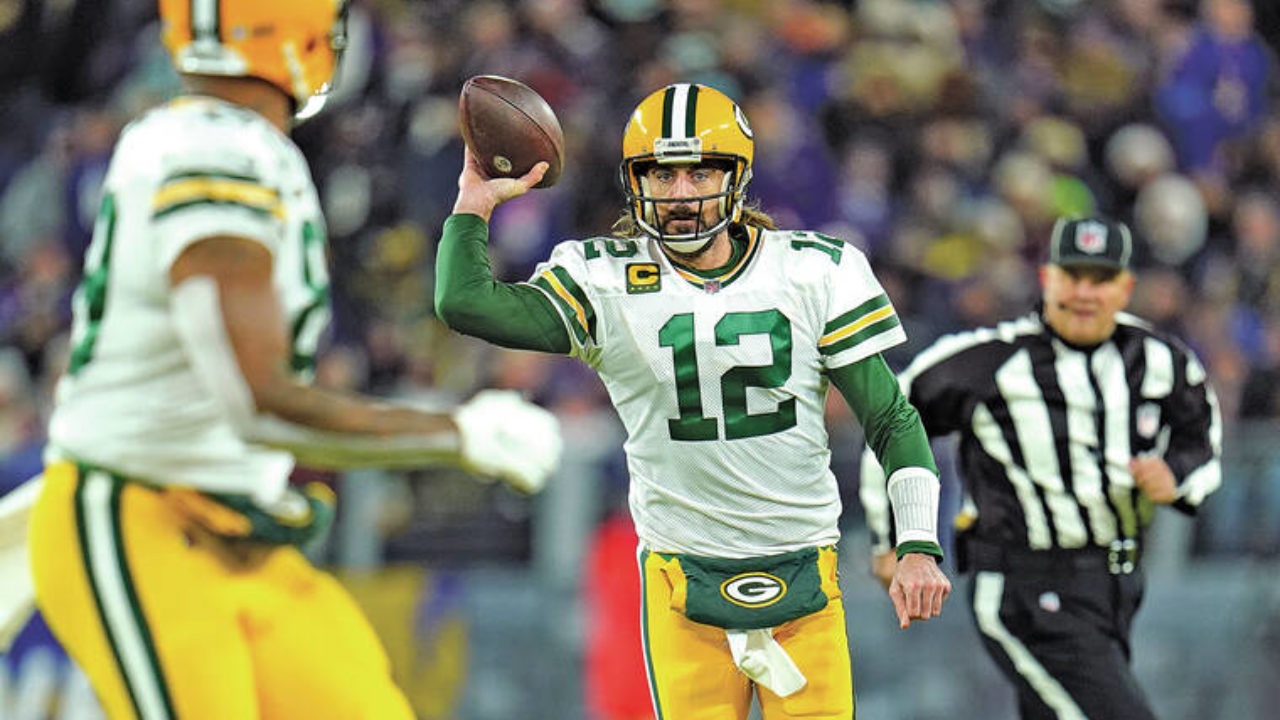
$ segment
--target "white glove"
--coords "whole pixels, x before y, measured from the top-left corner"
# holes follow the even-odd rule
[[[484,390],[454,411],[453,418],[459,430],[462,458],[465,467],[481,474],[496,477],[522,492],[535,493],[541,490],[550,474],[558,465],[562,450],[562,442],[558,420],[549,411],[525,401],[514,391]]]

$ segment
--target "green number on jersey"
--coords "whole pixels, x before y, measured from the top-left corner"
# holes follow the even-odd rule
[[[606,251],[610,256],[617,258],[627,258],[636,255],[639,251],[638,245],[634,240],[620,239],[598,239],[584,240],[584,254],[586,261],[601,257],[600,244],[603,243]]]
[[[74,314],[73,341],[74,345],[69,358],[68,374],[75,375],[91,360],[106,306],[110,259],[117,218],[117,212],[114,196],[108,193],[104,195],[96,221],[93,239],[87,251],[83,278],[77,289],[73,300]]]
[[[794,232],[790,244],[792,249],[798,250],[808,248],[822,252],[828,255],[837,266],[841,260],[843,241],[839,239],[817,233]]]
[[[672,348],[673,353],[678,405],[680,413],[679,418],[669,419],[669,432],[673,440],[699,441],[717,439],[718,433],[716,421],[703,415],[695,345],[693,314],[676,314],[660,329],[659,336],[660,346]]]
[[[326,263],[325,248],[325,238],[322,227],[309,220],[302,224],[303,253],[302,270],[305,285],[311,292],[312,298],[295,317],[291,327],[291,369],[307,377],[314,369],[314,362],[320,333],[328,321],[329,288],[327,282],[318,279]]]
[[[747,387],[758,387],[767,389],[781,387],[790,376],[792,351],[791,326],[785,315],[776,310],[726,313],[715,326],[716,346],[737,346],[742,336],[760,334],[769,336],[772,354],[772,364],[764,366],[735,366],[721,376],[722,405],[725,415],[725,437],[730,440],[772,434],[794,427],[796,423],[795,397],[780,403],[775,411],[753,415],[747,411]],[[660,347],[672,347],[673,354],[679,417],[669,420],[669,431],[673,440],[714,440],[719,436],[715,420],[703,415],[694,333],[693,314],[685,313],[673,316],[659,332]]]
[[[765,366],[739,366],[729,369],[721,377],[726,439],[737,439],[771,434],[791,428],[796,424],[796,399],[792,397],[780,403],[774,412],[755,415],[747,413],[747,387],[758,387],[768,389],[781,387],[791,374],[792,343],[790,322],[779,310],[728,313],[715,325],[716,346],[738,345],[742,335],[764,334],[769,336],[772,353],[772,364]]]

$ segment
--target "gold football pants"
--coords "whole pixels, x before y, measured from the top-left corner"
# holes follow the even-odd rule
[[[692,621],[672,605],[674,591],[670,575],[661,569],[665,562],[659,553],[641,552],[643,605],[642,616],[645,657],[657,720],[746,720],[750,709],[753,683],[735,666],[724,629]],[[756,692],[765,720],[851,720],[854,716],[854,696],[844,611],[837,582],[835,550],[822,547],[818,560],[823,589],[829,600],[826,608],[776,627],[774,637],[805,675],[806,686],[785,698],[757,685]]]
[[[39,607],[57,638],[89,677],[108,717],[114,720],[239,720],[413,718],[408,702],[391,680],[388,661],[375,633],[345,590],[331,576],[314,568],[296,548],[231,542],[207,532],[153,489],[94,470],[81,475],[71,463],[57,463],[46,468],[45,485],[30,522],[30,551]]]

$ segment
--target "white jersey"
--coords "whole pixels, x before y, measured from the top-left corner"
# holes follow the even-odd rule
[[[71,359],[68,372],[60,382],[50,428],[51,456],[70,458],[152,483],[184,485],[215,492],[247,493],[266,503],[282,493],[294,461],[289,454],[247,444],[240,439],[192,368],[169,311],[169,270],[183,250],[199,239],[225,235],[259,240],[273,254],[275,288],[292,329],[294,370],[308,373],[317,340],[329,317],[324,225],[317,196],[303,155],[289,138],[256,113],[212,98],[182,98],[146,114],[124,129],[104,182],[102,207],[85,261],[85,278],[75,296]]]
[[[529,280],[554,300],[572,337],[572,352],[598,371],[629,435],[625,447],[631,479],[630,505],[640,538],[650,549],[722,557],[747,557],[773,554],[837,542],[840,505],[837,484],[829,468],[830,451],[823,417],[828,383],[823,371],[851,364],[906,340],[893,308],[861,252],[839,240],[808,232],[751,231],[741,260],[723,274],[709,280],[672,265],[654,240],[596,239],[561,243]]]

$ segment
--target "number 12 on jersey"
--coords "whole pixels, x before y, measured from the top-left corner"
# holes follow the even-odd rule
[[[747,387],[770,389],[782,387],[791,375],[792,341],[790,320],[777,309],[726,313],[714,327],[716,347],[737,346],[744,335],[766,335],[769,339],[772,355],[772,364],[757,366],[735,366],[724,372],[720,379],[722,405],[724,412],[725,439],[731,440],[767,435],[786,430],[796,425],[796,399],[792,397],[780,402],[772,413],[749,414],[747,408]],[[670,318],[658,332],[659,346],[672,348],[679,417],[668,420],[672,440],[702,441],[719,439],[717,420],[704,415],[692,313],[680,313]]]

